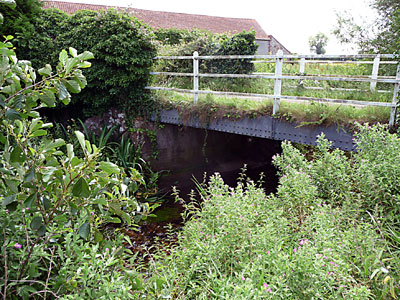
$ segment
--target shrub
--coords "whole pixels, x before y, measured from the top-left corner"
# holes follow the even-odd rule
[[[254,55],[257,49],[257,45],[255,42],[255,31],[243,32],[230,36],[226,34],[215,35],[210,32],[204,31],[192,31],[192,38],[187,38],[188,41],[174,46],[168,46],[161,50],[161,55],[193,56],[193,52],[197,51],[200,56],[205,55]],[[221,73],[225,74],[232,73],[249,73],[254,70],[253,65],[248,58],[241,60],[203,60],[200,62],[199,69],[201,73]],[[159,68],[165,71],[189,73],[194,72],[191,60],[178,60],[176,61],[168,61],[163,64]]]
[[[381,125],[373,126],[360,126],[357,141],[359,151],[351,155],[339,150],[330,150],[330,143],[321,135],[312,160],[308,161],[303,154],[289,143],[283,143],[283,153],[275,157],[274,162],[281,176],[280,183],[276,195],[267,195],[251,181],[239,182],[235,188],[227,187],[219,175],[214,175],[207,185],[199,187],[202,200],[199,208],[197,203],[189,204],[187,215],[192,217],[186,223],[175,248],[170,249],[171,255],[167,256],[161,253],[152,264],[152,277],[149,282],[161,281],[158,291],[147,289],[148,297],[170,297],[176,299],[385,299],[395,299],[399,293],[399,258],[398,195],[398,170],[400,161],[398,157],[398,136],[389,134]]]
[[[64,106],[59,105],[59,118],[72,117],[88,117],[101,114],[113,107],[117,107],[125,111],[128,117],[151,112],[152,101],[144,87],[148,85],[149,77],[149,70],[153,63],[152,59],[156,53],[155,47],[151,44],[150,29],[133,17],[113,10],[99,12],[89,11],[80,11],[73,15],[69,16],[57,9],[46,9],[35,14],[29,25],[31,29],[22,31],[18,35],[18,56],[31,61],[34,67],[40,67],[43,61],[56,64],[58,55],[58,49],[73,47],[79,51],[91,49],[95,56],[93,67],[83,71],[88,83],[87,88],[74,98],[67,113]]]
[[[80,11],[69,18],[63,27],[64,32],[58,37],[63,48],[72,46],[80,51],[90,48],[95,56],[93,67],[85,72],[88,82],[88,87],[72,102],[77,104],[79,108],[84,110],[85,116],[97,115],[114,106],[122,108],[128,116],[151,111],[151,99],[144,89],[149,79],[149,70],[152,64],[152,59],[155,55],[155,51],[146,32],[147,28],[135,18],[111,10],[104,12]]]
[[[0,239],[2,258],[0,266],[1,281],[0,288],[3,298],[37,298],[48,295],[75,293],[84,298],[102,296],[106,293],[124,298],[130,289],[129,279],[119,283],[123,266],[117,254],[121,254],[121,249],[110,254],[99,251],[114,243],[105,240],[99,228],[106,223],[124,223],[129,226],[149,212],[150,208],[148,204],[139,204],[134,197],[138,185],[143,179],[137,170],[131,168],[129,175],[112,162],[99,160],[100,149],[86,141],[80,131],[74,133],[84,156],[76,157],[73,145],[61,139],[48,139],[47,130],[52,124],[43,122],[37,110],[41,107],[54,107],[57,100],[68,105],[72,93],[77,93],[86,86],[86,80],[80,69],[90,67],[88,60],[93,58],[93,54],[86,51],[80,54],[73,48],[69,48],[69,55],[64,49],[59,56],[59,62],[54,72],[50,64],[38,70],[39,77],[28,61],[19,61],[16,57],[11,42],[0,43],[0,120],[0,177]],[[100,244],[89,246],[88,241]]]
[[[154,31],[155,37],[155,39],[161,42],[162,44],[167,45],[177,45],[181,43],[189,40],[192,39],[193,35],[191,34],[189,30],[183,29],[167,28],[169,29],[162,28],[160,28]]]

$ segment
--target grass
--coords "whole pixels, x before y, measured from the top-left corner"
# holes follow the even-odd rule
[[[193,96],[189,94],[184,94],[168,91],[158,91],[153,94],[156,97],[161,109],[177,109],[180,113],[184,121],[190,119],[196,115],[201,121],[206,123],[214,119],[226,118],[231,119],[240,119],[245,117],[252,118],[256,118],[260,116],[268,116],[272,115],[272,111],[273,103],[270,99],[259,101],[252,99],[245,99],[230,97],[217,97],[213,95],[199,95],[199,100],[197,104],[193,104]],[[316,102],[305,103],[301,102],[294,103],[289,101],[281,100],[281,104],[279,113],[276,117],[301,125],[330,125],[334,124],[351,128],[353,127],[355,122],[364,123],[387,123],[390,115],[390,108],[380,107],[356,107],[347,105],[333,104],[328,104]]]
[[[200,114],[200,119],[206,119],[224,117],[232,118],[249,117],[256,117],[262,115],[272,115],[272,103],[270,99],[259,101],[252,98],[226,97],[214,95],[199,95],[199,105],[192,105],[192,96],[174,92],[156,91],[153,96],[159,101],[161,108],[177,108],[187,117],[195,113]],[[342,126],[352,127],[355,121],[362,123],[387,123],[390,115],[390,108],[380,107],[358,107],[341,104],[326,104],[322,102],[316,102],[286,101],[282,99],[278,117],[300,124],[336,124]],[[377,91],[393,89],[392,85],[378,83],[376,92],[370,92],[369,83],[361,82],[349,82],[302,80],[282,80],[282,95],[292,96],[351,100],[381,102],[392,102],[393,93],[382,93]],[[222,91],[274,95],[274,80],[269,79],[217,78],[200,78],[200,90]],[[362,75],[366,76],[371,74],[372,65],[337,64],[306,64],[305,74],[312,75],[345,75],[349,76]],[[161,76],[154,78],[153,85],[188,89],[192,89],[192,78],[182,78]],[[254,72],[261,73],[274,73],[275,63],[256,63]],[[284,63],[283,68],[283,74],[296,75],[299,71],[299,65],[295,63]],[[384,67],[385,75],[393,75],[389,65]],[[342,89],[357,89],[357,91],[346,91]],[[336,88],[343,90],[332,90]]]
[[[398,149],[400,141],[398,136],[389,134],[382,126],[359,126],[358,145],[360,151],[349,155],[339,150],[330,151],[328,140],[321,138],[319,146],[314,149],[314,158],[310,161],[297,149],[289,143],[282,143],[283,153],[274,157],[274,163],[280,176],[279,188],[275,194],[266,195],[262,188],[242,175],[235,187],[228,187],[218,174],[212,176],[207,184],[197,184],[200,200],[193,197],[191,202],[186,203],[185,224],[176,244],[154,256],[151,261],[148,270],[147,287],[156,286],[153,292],[143,287],[144,299],[247,299],[360,299],[397,299],[400,293],[399,278],[399,208],[394,199],[398,199],[400,191],[397,184],[400,176],[398,154],[394,149]]]

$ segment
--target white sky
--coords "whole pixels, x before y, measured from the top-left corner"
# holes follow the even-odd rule
[[[272,35],[293,53],[306,54],[310,52],[308,44],[309,37],[320,32],[326,34],[329,38],[326,54],[356,53],[353,49],[348,51],[349,47],[340,45],[331,33],[336,23],[336,12],[348,11],[357,20],[366,19],[372,21],[377,17],[369,6],[370,0],[260,0],[234,1],[222,0],[218,1],[214,0],[184,0],[102,0],[62,0],[64,1],[119,6],[129,6],[134,8],[154,10],[228,17],[249,18],[256,19],[266,33]]]

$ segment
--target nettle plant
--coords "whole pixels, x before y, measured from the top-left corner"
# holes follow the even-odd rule
[[[59,54],[59,63],[54,71],[49,64],[38,70],[38,76],[28,61],[18,60],[12,48],[10,35],[4,43],[0,42],[0,220],[0,238],[2,262],[0,266],[1,290],[3,298],[21,296],[25,298],[37,292],[39,282],[47,287],[52,267],[54,249],[64,244],[66,235],[72,233],[86,241],[103,242],[103,235],[99,229],[105,223],[123,223],[130,225],[136,220],[151,210],[147,204],[139,204],[134,196],[138,186],[144,181],[138,170],[131,169],[128,175],[112,162],[99,160],[100,149],[89,143],[81,132],[75,131],[76,137],[83,152],[83,157],[76,157],[72,143],[67,145],[63,139],[51,139],[47,137],[47,130],[52,124],[43,122],[38,111],[41,107],[54,107],[58,101],[68,104],[71,98],[71,93],[77,93],[87,85],[81,69],[90,67],[93,54],[87,51],[80,54],[72,48]],[[53,264],[53,271],[58,268]]]

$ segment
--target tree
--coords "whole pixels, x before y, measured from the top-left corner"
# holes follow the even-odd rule
[[[337,14],[337,24],[333,31],[335,35],[342,44],[353,44],[357,45],[361,53],[365,53],[369,52],[376,53],[399,53],[400,39],[400,2],[397,0],[373,0],[370,5],[378,14],[379,18],[372,23],[357,24],[352,16],[344,12]]]
[[[13,35],[18,37],[18,34],[29,31],[33,31],[32,21],[41,10],[42,3],[38,0],[0,0],[0,23],[3,23],[0,29],[0,36],[7,35]]]
[[[59,55],[57,67],[53,69],[48,63],[36,72],[28,60],[18,60],[11,41],[12,36],[7,36],[5,42],[0,42],[0,249],[1,256],[0,267],[0,298],[5,299],[39,299],[37,294],[44,293],[43,299],[47,299],[46,294],[59,298],[57,294],[75,293],[82,283],[69,280],[80,273],[68,267],[63,271],[64,266],[84,264],[81,257],[74,256],[75,251],[86,251],[92,247],[87,241],[94,242],[92,253],[94,258],[102,260],[102,251],[99,246],[107,242],[100,230],[104,224],[122,222],[129,226],[148,213],[151,208],[147,203],[138,203],[135,196],[138,186],[143,182],[143,178],[137,170],[130,168],[129,174],[112,162],[101,160],[101,150],[85,139],[83,133],[75,130],[76,142],[69,144],[61,138],[54,139],[47,131],[53,124],[44,122],[38,111],[43,107],[54,107],[58,101],[68,104],[71,99],[71,93],[76,94],[86,87],[87,81],[81,70],[92,66],[87,60],[95,58],[91,52],[85,51],[80,54],[73,48],[69,48],[69,52],[63,50]],[[91,280],[91,285],[84,281],[84,288],[89,287],[90,293],[96,290],[97,296],[110,293],[110,282],[106,281],[103,286],[98,284],[102,277],[116,275],[114,266],[109,265],[101,275],[96,268],[89,277],[100,275],[97,280]],[[128,284],[126,280],[122,287],[111,288],[112,298],[128,299]],[[117,275],[111,281],[119,281],[121,275]],[[82,299],[92,298],[83,292]],[[117,269],[123,268],[121,261],[114,261],[120,265]],[[77,299],[76,295],[68,299]],[[81,151],[76,151],[80,145]]]
[[[325,54],[326,52],[325,48],[327,44],[328,38],[325,34],[321,33],[319,33],[314,36],[309,37],[309,41],[310,51],[314,52],[317,54]]]

